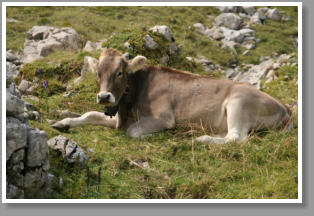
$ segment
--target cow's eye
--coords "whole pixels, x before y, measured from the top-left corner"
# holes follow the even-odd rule
[[[122,72],[118,72],[117,75],[117,77],[121,77],[123,73]]]

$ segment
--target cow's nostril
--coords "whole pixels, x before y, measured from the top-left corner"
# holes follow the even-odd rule
[[[109,100],[110,98],[110,94],[108,94],[107,96],[106,94],[105,100]]]

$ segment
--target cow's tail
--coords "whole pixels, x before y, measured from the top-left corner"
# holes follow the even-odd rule
[[[289,132],[293,127],[292,112],[291,110],[286,104],[282,103],[286,110],[286,114],[282,121],[280,126],[280,130],[282,130],[286,132]]]

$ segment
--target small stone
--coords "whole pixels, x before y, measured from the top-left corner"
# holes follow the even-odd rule
[[[91,52],[95,51],[97,47],[96,43],[90,42],[92,41],[87,41],[85,45],[85,46],[82,51],[85,52]]]
[[[39,112],[37,111],[32,111],[28,112],[28,118],[31,120],[40,121],[41,117]]]
[[[66,92],[63,94],[63,98],[64,97],[68,98],[72,96],[74,92],[74,90],[70,90]]]
[[[153,39],[151,36],[147,35],[144,37],[145,45],[146,47],[152,50],[157,49],[159,46]]]
[[[275,9],[268,9],[266,16],[267,14],[267,18],[269,18],[273,20],[279,21],[281,17],[280,18],[280,14],[277,8],[273,8]]]
[[[201,23],[197,23],[193,24],[193,26],[196,32],[203,34],[204,34],[204,33],[206,29],[206,27]]]
[[[130,49],[130,47],[131,47],[129,42],[127,40],[124,44],[124,47],[128,49]]]
[[[18,90],[22,92],[23,93],[25,93],[28,88],[31,87],[32,83],[28,81],[24,80],[22,80],[18,87]]]
[[[153,33],[158,33],[162,34],[164,38],[168,40],[170,42],[175,42],[173,35],[169,27],[165,25],[160,25],[162,26],[155,26],[150,29]]]
[[[19,21],[15,19],[11,18],[7,18],[6,21],[8,23],[18,23]]]
[[[169,61],[170,58],[169,57],[166,53],[165,55],[161,57],[160,61],[162,65],[167,65]]]

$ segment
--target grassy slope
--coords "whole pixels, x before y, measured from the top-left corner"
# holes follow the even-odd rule
[[[89,167],[92,173],[89,178],[89,187],[86,186],[87,179],[86,170],[80,167],[67,165],[51,150],[51,173],[63,177],[65,186],[53,198],[297,198],[297,111],[294,109],[295,123],[294,128],[287,135],[277,131],[263,131],[252,135],[248,142],[239,144],[235,143],[224,145],[205,145],[194,143],[194,138],[205,132],[187,127],[161,132],[142,140],[128,138],[123,131],[92,126],[87,126],[73,129],[63,135],[77,142],[83,149],[92,148],[96,153],[88,153],[90,157]],[[188,29],[193,23],[200,22],[210,26],[212,19],[205,16],[219,14],[214,8],[197,7],[175,8],[169,7],[105,8],[87,7],[83,8],[75,7],[42,8],[30,7],[20,8],[8,8],[7,17],[24,21],[20,23],[11,23],[7,25],[7,49],[22,50],[27,30],[36,24],[44,24],[59,27],[70,26],[77,30],[83,40],[82,45],[88,40],[94,41],[108,37],[111,33],[134,28],[147,28],[159,24],[166,24],[171,28],[178,43],[183,45],[183,56],[203,55],[216,63],[225,66],[235,63],[250,62],[257,63],[260,55],[269,55],[274,52],[285,53],[295,52],[290,36],[296,34],[296,12],[294,8],[279,8],[294,18],[292,22],[283,23],[268,20],[266,25],[253,27],[261,41],[249,56],[236,56],[229,51],[220,49],[218,44]],[[77,87],[79,91],[70,98],[64,98],[60,93],[47,98],[45,96],[39,103],[33,102],[40,110],[44,122],[30,121],[33,126],[47,131],[49,138],[61,134],[49,126],[44,119],[55,119],[53,109],[67,109],[81,113],[92,110],[102,111],[103,108],[95,103],[95,94],[97,90],[96,81],[92,76],[88,81]],[[278,71],[279,79],[267,85],[265,91],[286,103],[297,103],[297,67],[288,66]],[[74,54],[70,53],[58,53],[41,61],[51,64]],[[148,161],[150,169],[144,169],[128,165],[130,160],[137,161]],[[97,173],[101,166],[101,183],[97,184]],[[288,75],[288,79],[283,76]]]

